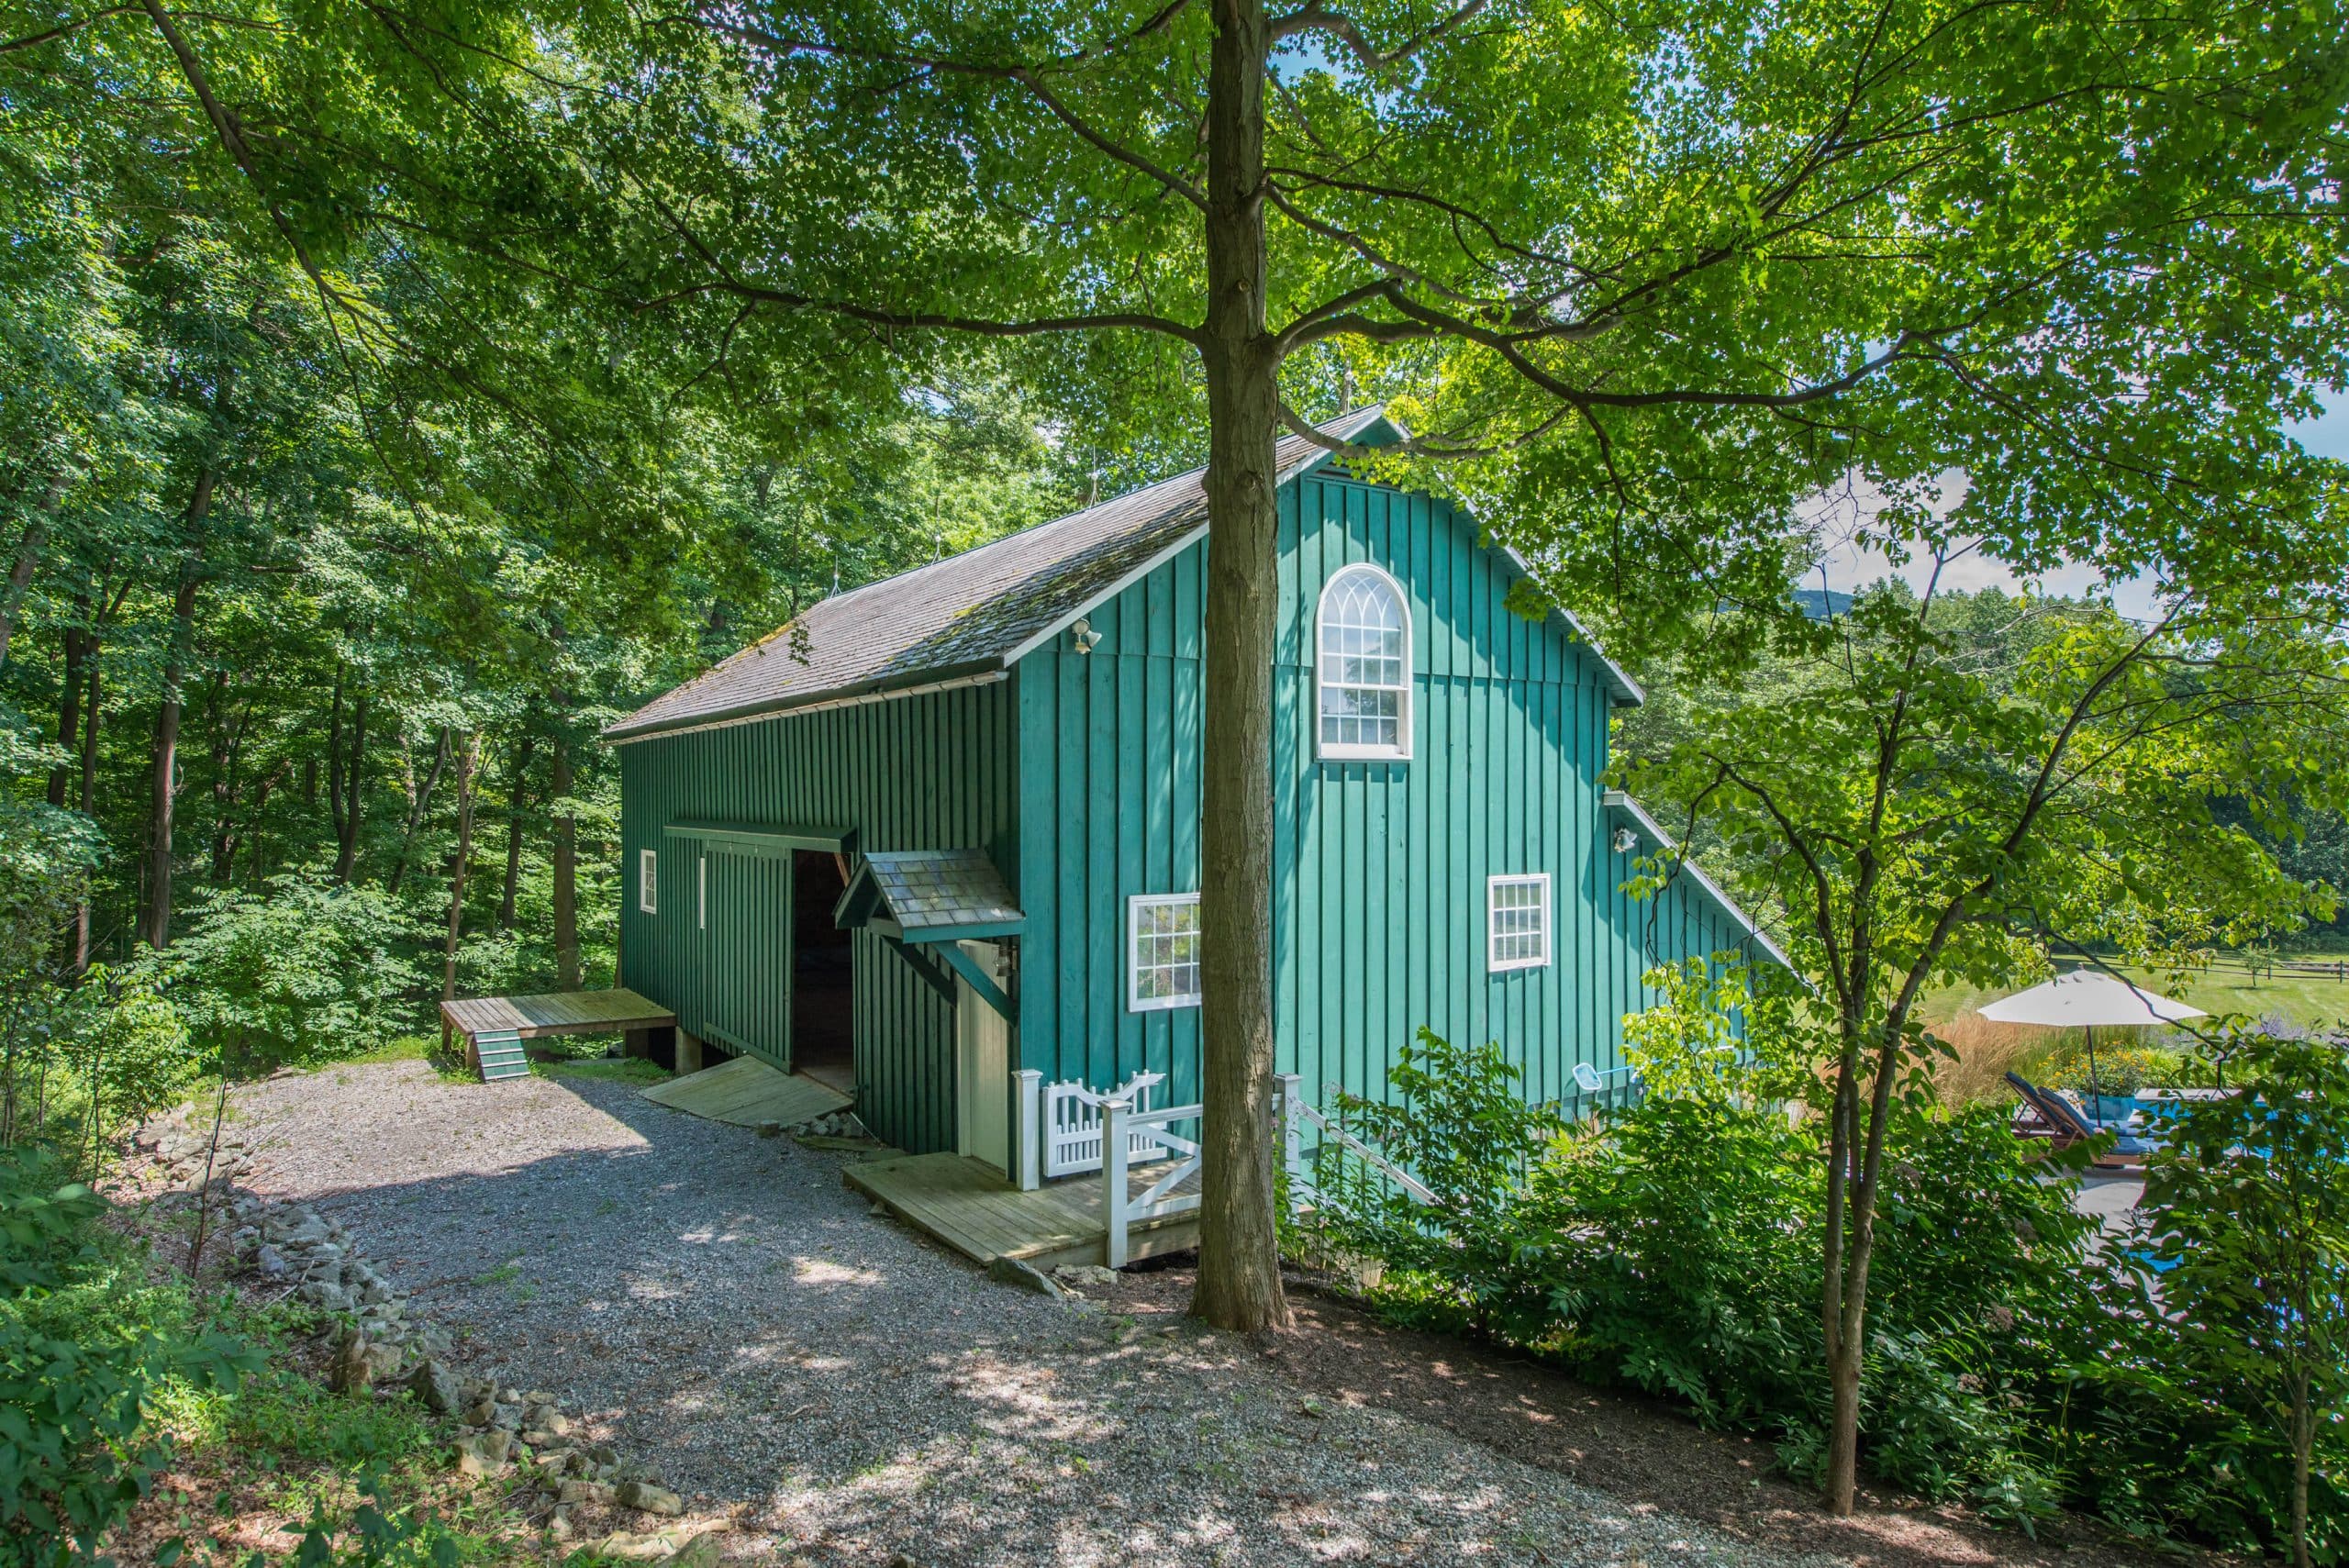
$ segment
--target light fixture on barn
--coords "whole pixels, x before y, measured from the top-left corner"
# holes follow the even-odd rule
[[[1072,627],[1071,633],[1076,652],[1082,655],[1089,654],[1100,642],[1102,635],[1090,627],[1089,618],[1081,617]]]
[[[1628,827],[1617,828],[1612,837],[1612,847],[1618,854],[1629,854],[1638,848],[1640,840],[1636,830]]]

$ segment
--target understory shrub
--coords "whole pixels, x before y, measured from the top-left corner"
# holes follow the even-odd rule
[[[230,1340],[192,1327],[185,1291],[149,1284],[136,1248],[98,1223],[104,1203],[85,1187],[62,1182],[61,1162],[44,1151],[23,1149],[0,1152],[0,1563],[42,1568],[90,1556],[103,1534],[129,1512],[169,1455],[150,1418],[150,1404],[169,1383],[217,1386],[255,1365],[251,1352]]]
[[[2147,1197],[2130,1235],[2107,1239],[2074,1207],[2086,1147],[2058,1154],[2014,1137],[2002,1106],[1942,1107],[1926,1093],[1896,1097],[1877,1211],[1861,1422],[1864,1461],[1876,1475],[1928,1498],[1960,1497],[2026,1527],[2062,1503],[2090,1507],[2136,1532],[2187,1534],[2232,1549],[2271,1552],[2290,1547],[2296,1509],[2306,1514],[2304,1564],[2349,1562],[2349,1057],[2337,1040],[2287,1040],[2243,1030],[2225,1046],[2233,1098],[2190,1101],[2150,1166]],[[1422,1031],[1386,1105],[1339,1097],[1343,1129],[1424,1181],[1438,1201],[1423,1205],[1334,1140],[1317,1155],[1315,1229],[1332,1248],[1385,1262],[1375,1296],[1391,1315],[1505,1340],[1592,1380],[1676,1399],[1706,1424],[1767,1432],[1798,1478],[1824,1476],[1829,1391],[1820,1318],[1825,1168],[1816,1125],[1786,1105],[1801,1080],[1703,1016],[1725,999],[1665,974],[1666,1004],[1630,1031],[1649,1095],[1579,1124],[1520,1102],[1519,1073],[1497,1047],[1461,1048]]]

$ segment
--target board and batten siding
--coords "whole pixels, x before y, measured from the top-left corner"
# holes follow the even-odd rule
[[[1516,568],[1445,502],[1326,474],[1297,480],[1281,490],[1274,764],[1274,977],[1276,1061],[1324,1105],[1333,1086],[1384,1098],[1388,1067],[1422,1024],[1460,1041],[1497,1040],[1523,1071],[1531,1097],[1573,1099],[1573,1064],[1620,1065],[1623,1016],[1653,1001],[1640,978],[1653,963],[1738,947],[1743,931],[1685,878],[1654,899],[1634,900],[1620,888],[1635,869],[1609,842],[1620,821],[1600,801],[1610,701],[1604,670],[1555,625],[1526,621],[1504,602]],[[1160,1105],[1198,1098],[1198,1013],[1194,1007],[1135,1013],[1127,1006],[1127,898],[1137,894],[1197,891],[1204,686],[1200,643],[1206,542],[1180,552],[1089,615],[1099,644],[1083,655],[1065,633],[1018,664],[1022,901],[1020,1065],[1104,1089],[1145,1068],[1170,1074]],[[1408,762],[1319,762],[1314,753],[1314,643],[1319,594],[1330,574],[1358,561],[1379,564],[1403,585],[1412,622],[1414,756]],[[1494,975],[1486,965],[1486,878],[1540,871],[1552,876],[1552,963]]]
[[[1128,1007],[1127,899],[1133,895],[1196,892],[1200,877],[1198,845],[1204,695],[1201,638],[1205,550],[1203,542],[1182,551],[1091,612],[1086,619],[1101,640],[1084,655],[1065,632],[1015,666],[1019,728],[1022,932],[1019,1062],[1046,1078],[1108,1088],[1144,1068],[1169,1074],[1156,1104],[1194,1104],[1200,1095],[1197,1009],[1132,1011]]]
[[[1003,681],[622,745],[623,842],[621,984],[674,1010],[691,1033],[742,1006],[788,1009],[789,888],[763,929],[732,931],[723,942],[696,931],[694,843],[663,831],[669,824],[698,820],[772,826],[824,825],[853,828],[858,850],[984,849],[1019,885],[1011,683]],[[954,1010],[877,936],[861,929],[854,936],[854,1052],[862,1118],[884,1140],[917,1153],[953,1147],[954,1129]],[[658,914],[647,916],[637,907],[637,851],[648,846],[661,851]],[[765,1020],[773,1039],[787,1029],[787,1015]]]

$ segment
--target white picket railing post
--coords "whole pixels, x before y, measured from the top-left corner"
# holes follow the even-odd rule
[[[1131,1106],[1124,1097],[1104,1097],[1099,1106],[1103,1140],[1104,1212],[1107,1230],[1105,1261],[1109,1268],[1122,1268],[1128,1260],[1128,1165],[1130,1139],[1126,1123]]]
[[[1288,1180],[1289,1203],[1293,1211],[1303,1207],[1302,1129],[1298,1114],[1300,1074],[1275,1074],[1275,1113],[1279,1134],[1283,1169]]]
[[[1016,1178],[1019,1190],[1033,1191],[1041,1185],[1041,1168],[1044,1145],[1049,1133],[1043,1122],[1042,1073],[1037,1070],[1017,1070],[1013,1074],[1013,1130]]]

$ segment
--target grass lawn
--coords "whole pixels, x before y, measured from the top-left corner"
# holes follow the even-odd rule
[[[2331,1024],[2349,1020],[2349,983],[2331,976],[2289,973],[2286,963],[2327,963],[2349,965],[2349,953],[2298,953],[2277,962],[2275,973],[2253,974],[2231,954],[2209,970],[2191,976],[2182,985],[2147,971],[2123,970],[2132,980],[2152,991],[2193,1005],[2214,1016],[2239,1014],[2258,1018],[2275,1015],[2299,1025]],[[2006,989],[1986,990],[1960,987],[1935,993],[1928,1002],[1930,1023],[1945,1024],[2008,993]]]

